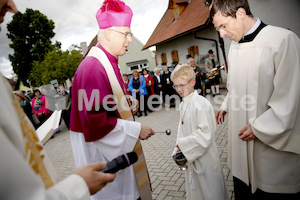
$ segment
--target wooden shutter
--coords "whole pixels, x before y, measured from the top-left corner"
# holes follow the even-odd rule
[[[178,63],[179,62],[178,51],[177,50],[173,50],[171,53],[172,61],[172,63]]]

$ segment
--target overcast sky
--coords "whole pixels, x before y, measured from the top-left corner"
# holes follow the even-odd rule
[[[26,11],[26,8],[30,8],[34,10],[38,10],[50,19],[54,21],[55,25],[54,31],[56,35],[52,39],[52,43],[58,41],[62,43],[62,49],[65,50],[69,48],[72,44],[80,45],[81,42],[87,42],[88,45],[97,33],[99,28],[95,16],[97,11],[103,3],[103,0],[14,0],[18,10],[23,13]],[[168,7],[168,0],[123,0],[126,5],[130,6],[134,13],[131,25],[131,30],[136,37],[144,44],[146,43]],[[0,71],[5,76],[10,76],[12,72],[12,67],[8,58],[8,54],[13,54],[13,50],[9,48],[10,41],[7,37],[7,31],[6,24],[10,22],[13,14],[7,13],[4,21],[1,25],[0,40]]]

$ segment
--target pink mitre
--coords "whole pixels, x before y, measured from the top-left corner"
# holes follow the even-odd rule
[[[127,6],[126,6],[124,2],[119,0],[105,0],[103,3],[102,7],[97,11],[96,16],[100,29],[106,29],[115,26],[123,26],[130,27],[132,17],[133,13],[131,9]]]

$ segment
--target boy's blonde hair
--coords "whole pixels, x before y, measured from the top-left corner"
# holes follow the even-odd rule
[[[171,79],[174,83],[174,80],[179,79],[185,80],[188,81],[192,81],[190,80],[195,79],[195,73],[193,69],[192,69],[190,65],[184,64],[182,65],[180,65],[176,66],[174,70],[171,75]]]

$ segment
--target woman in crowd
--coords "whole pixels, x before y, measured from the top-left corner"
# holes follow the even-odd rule
[[[161,80],[162,80],[160,72],[160,69],[159,68],[155,68],[154,70],[154,74],[153,79],[155,82],[153,86],[155,94],[156,94],[156,98],[153,98],[156,100],[153,100],[159,102],[158,104],[159,106],[162,102],[162,85]]]
[[[123,80],[125,84],[125,88],[126,92],[129,92],[128,86],[129,82],[128,76],[125,72],[123,75]]]
[[[140,76],[138,71],[137,70],[133,70],[132,75],[134,76],[130,79],[128,87],[133,97],[136,98],[139,102],[139,108],[137,114],[138,117],[142,116],[142,111],[144,111],[146,117],[147,115],[147,113],[145,107],[145,99],[146,101],[145,95],[147,95],[146,82],[143,76]]]
[[[32,109],[34,113],[38,118],[40,122],[39,126],[43,124],[50,116],[50,111],[47,107],[48,103],[46,97],[40,94],[42,93],[38,90],[40,89],[35,89],[34,91],[34,95],[35,95],[32,99]]]
[[[152,111],[149,107],[149,103],[148,100],[150,96],[155,94],[153,86],[155,83],[155,82],[150,73],[148,73],[148,70],[144,68],[142,71],[142,73],[145,79],[146,83],[146,87],[148,95],[146,95],[146,99],[145,110],[149,110],[149,112],[153,112]]]

